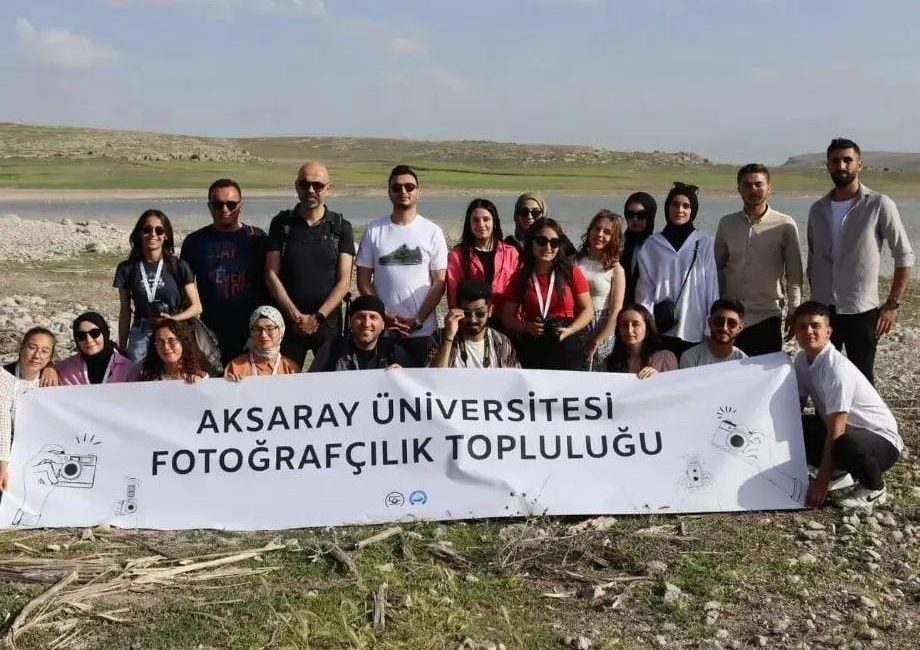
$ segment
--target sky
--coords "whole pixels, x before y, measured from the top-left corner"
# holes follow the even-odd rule
[[[719,162],[777,164],[797,153],[823,151],[831,137],[844,136],[856,140],[865,150],[920,151],[920,130],[912,126],[920,99],[920,49],[910,35],[920,21],[920,3],[910,0],[867,2],[848,0],[427,0],[2,0],[0,8],[0,121],[144,130],[207,136],[340,135],[577,144],[625,150],[693,151]]]

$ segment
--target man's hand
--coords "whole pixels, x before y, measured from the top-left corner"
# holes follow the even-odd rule
[[[387,329],[393,332],[398,336],[405,338],[409,336],[413,330],[414,322],[415,319],[392,315],[387,323]]]
[[[818,508],[823,505],[827,497],[829,482],[829,478],[825,477],[819,473],[817,477],[810,482],[806,497],[806,505],[811,508]]]
[[[307,314],[300,317],[298,324],[298,330],[305,335],[311,335],[317,332],[319,328],[319,322],[314,314]]]
[[[463,310],[454,308],[449,311],[444,320],[444,339],[454,339],[459,331],[459,324],[465,316]]]
[[[890,332],[891,329],[897,319],[898,313],[898,308],[891,308],[883,304],[878,313],[875,331],[876,337],[880,337]]]

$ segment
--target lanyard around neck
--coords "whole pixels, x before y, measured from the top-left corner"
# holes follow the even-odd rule
[[[160,282],[163,266],[163,259],[162,256],[158,262],[152,284],[148,279],[143,261],[139,262],[139,267],[144,287],[144,290],[148,300],[148,303],[153,303],[155,299],[157,289]]]
[[[538,303],[541,318],[545,320],[549,312],[556,275],[554,271],[550,271],[550,278],[545,298],[544,297],[540,290],[537,274],[532,274],[532,281]]]
[[[255,358],[250,350],[249,358],[252,370],[254,376],[259,376],[260,374]],[[271,376],[277,375],[280,364],[281,359],[281,355],[279,354],[272,367],[272,370],[270,374]]]

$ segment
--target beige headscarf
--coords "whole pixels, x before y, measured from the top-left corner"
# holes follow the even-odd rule
[[[283,338],[285,331],[285,323],[282,314],[273,306],[265,305],[257,308],[251,315],[249,321],[250,330],[261,317],[269,320],[279,327],[280,336],[279,340],[279,344],[263,351],[258,346],[252,336],[250,335],[249,348],[254,356],[261,359],[272,360],[276,359],[280,353],[280,339]]]
[[[518,241],[523,242],[525,231],[518,224],[517,213],[525,201],[530,200],[536,202],[542,211],[542,217],[549,217],[547,202],[542,194],[535,192],[525,192],[518,197],[515,203],[514,209],[515,237]]]

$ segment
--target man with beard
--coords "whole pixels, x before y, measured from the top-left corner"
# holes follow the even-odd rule
[[[722,217],[718,227],[714,246],[721,296],[739,301],[746,306],[745,326],[735,343],[750,357],[782,350],[782,314],[784,309],[791,314],[801,301],[803,272],[797,227],[792,217],[775,210],[767,203],[773,190],[769,170],[761,164],[751,163],[740,168],[737,175],[737,188],[743,202],[743,210]]]
[[[827,149],[826,165],[835,188],[811,206],[808,219],[808,255],[807,270],[812,299],[828,305],[831,312],[832,342],[838,350],[845,350],[848,359],[874,384],[874,363],[878,338],[889,332],[896,320],[914,261],[914,255],[895,203],[888,197],[861,184],[858,177],[863,165],[859,146],[851,140],[840,138],[831,141]],[[879,270],[883,240],[888,244],[895,267],[888,296],[884,303],[880,303],[878,286]]]
[[[385,306],[377,296],[365,295],[357,298],[350,303],[348,316],[350,330],[347,336],[328,341],[318,350],[308,372],[321,372],[391,368],[397,368],[409,365],[409,359],[406,353],[391,339],[381,337],[385,324]]]
[[[679,365],[681,369],[713,364],[725,361],[744,359],[748,357],[746,353],[734,345],[745,326],[744,321],[745,308],[741,303],[735,300],[721,298],[712,304],[708,320],[710,333],[709,337],[685,351],[681,356]]]
[[[430,340],[427,366],[441,368],[520,368],[514,348],[508,337],[487,325],[493,309],[491,287],[481,280],[469,279],[461,283],[457,290],[458,308],[451,309],[446,316],[443,330],[434,334]]]
[[[281,354],[302,365],[308,350],[316,352],[324,343],[336,337],[341,329],[340,305],[350,286],[355,250],[352,226],[342,215],[327,208],[324,201],[332,187],[326,166],[318,162],[308,162],[299,169],[294,186],[300,202],[292,210],[284,210],[274,217],[269,228],[268,249],[265,266],[265,283],[274,300],[284,315],[287,324]]]

